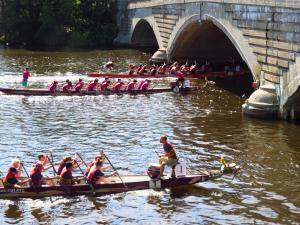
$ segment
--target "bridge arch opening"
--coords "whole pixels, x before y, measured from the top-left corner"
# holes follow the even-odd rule
[[[159,47],[158,42],[152,27],[151,26],[146,20],[142,19],[136,25],[131,38],[131,44],[133,47],[149,49],[150,50],[154,50],[156,51]]]
[[[223,72],[228,71],[228,77],[222,78],[215,78],[213,79],[218,85],[239,95],[244,95],[250,96],[254,90],[252,86],[253,81],[253,77],[246,63],[232,42],[222,30],[211,21],[206,21],[200,22],[196,20],[187,25],[178,36],[174,43],[171,51],[169,54],[171,61],[177,61],[184,64],[188,60],[189,63],[194,63],[195,60],[200,66],[208,62],[209,66],[208,72]],[[229,76],[230,72],[237,70],[245,71],[244,75],[238,76]]]

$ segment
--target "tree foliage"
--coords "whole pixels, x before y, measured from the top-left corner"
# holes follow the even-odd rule
[[[4,35],[5,41],[14,45],[28,45],[32,47],[44,47],[59,48],[68,45],[74,47],[96,47],[111,44],[117,33],[116,17],[117,9],[116,0],[27,0],[0,0],[0,27],[0,36]]]

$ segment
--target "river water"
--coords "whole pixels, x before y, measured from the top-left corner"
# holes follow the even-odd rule
[[[215,86],[208,86],[198,92],[186,95],[165,93],[148,96],[96,96],[74,97],[32,97],[0,95],[0,168],[2,172],[6,170],[11,160],[15,157],[22,158],[28,170],[39,153],[53,148],[54,158],[57,163],[62,157],[77,151],[89,162],[102,147],[121,174],[145,174],[148,163],[157,161],[156,151],[162,151],[159,141],[160,134],[167,134],[170,140],[175,146],[182,161],[187,162],[189,172],[193,173],[205,169],[219,168],[219,158],[222,154],[228,161],[234,161],[241,165],[242,171],[233,181],[231,175],[205,183],[169,190],[147,190],[95,197],[57,197],[37,199],[0,200],[0,224],[164,224],[299,224],[300,218],[300,126],[281,121],[264,121],[246,118],[241,113],[242,99]],[[33,52],[21,50],[9,50],[1,49],[0,54],[0,87],[20,87],[21,71],[29,65],[32,75],[29,81],[30,87],[45,87],[55,79],[62,83],[66,78],[76,81],[80,76],[87,82],[86,73],[100,70],[106,60],[113,57],[117,64],[115,71],[125,72],[128,63],[138,64],[147,62],[149,55],[133,50],[115,50],[84,52]],[[44,175],[52,175],[50,170]]]

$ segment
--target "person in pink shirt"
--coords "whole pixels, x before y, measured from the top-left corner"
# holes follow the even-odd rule
[[[130,91],[130,92],[135,90],[135,86],[137,82],[137,80],[133,79],[135,80],[131,80],[127,83],[126,87],[126,91]]]
[[[98,80],[96,77],[96,79],[88,84],[87,91],[96,91],[96,89],[98,84]]]
[[[151,82],[151,80],[146,79],[145,82],[144,81],[140,88],[141,91],[147,91]]]
[[[84,85],[84,81],[83,83],[82,79],[79,79],[77,83],[75,84],[75,88],[74,89],[76,92],[80,92]]]
[[[108,78],[105,78],[102,82],[100,86],[102,92],[103,91],[107,91],[110,84],[110,80],[109,82]]]
[[[66,81],[63,85],[62,90],[63,92],[67,92],[67,93],[71,92],[72,88],[72,84],[70,80],[66,80]]]
[[[23,72],[23,76],[22,85],[23,87],[27,87],[28,85],[28,79],[30,76],[29,68],[25,68],[25,70]]]
[[[54,93],[57,91],[57,87],[58,83],[57,81],[53,81],[50,85],[48,89],[49,92]]]

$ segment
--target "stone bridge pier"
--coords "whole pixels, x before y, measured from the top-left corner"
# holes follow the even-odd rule
[[[196,60],[200,62],[210,61],[217,65],[230,60],[245,66],[251,73],[251,79],[260,85],[252,94],[243,106],[244,113],[250,116],[262,118],[280,118],[294,120],[300,119],[300,38],[300,1],[294,0],[207,0],[145,0],[133,1],[119,0],[119,34],[115,41],[118,44],[149,47],[160,49],[152,56],[157,59],[170,61],[177,60]]]

